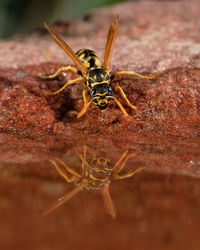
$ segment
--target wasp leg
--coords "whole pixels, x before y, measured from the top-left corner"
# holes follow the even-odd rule
[[[85,144],[83,147],[83,153],[84,159],[86,159],[87,151],[87,146]]]
[[[83,157],[82,155],[78,153],[78,155],[82,163],[81,165],[82,169],[82,171],[84,171],[87,165],[89,168],[90,166],[86,159],[86,147],[84,144],[83,149]]]
[[[68,172],[75,176],[79,178],[83,177],[73,169],[71,168],[64,162],[58,158],[55,158]]]
[[[49,160],[56,168],[56,169],[61,176],[68,182],[73,182],[76,178],[77,180],[77,175],[73,175],[70,177],[59,167],[55,160],[51,159]],[[64,161],[63,164],[64,166]]]
[[[84,80],[84,79],[85,78],[81,77],[73,80],[68,81],[63,87],[56,91],[51,93],[47,93],[46,95],[55,95],[61,92],[69,85],[76,83],[76,82]]]
[[[138,169],[124,174],[122,175],[116,174],[113,176],[117,179],[123,179],[131,177],[142,170],[146,168],[144,167],[142,167]]]
[[[132,71],[119,71],[121,72],[117,72],[114,74],[114,78],[117,77],[121,76],[122,75],[134,75],[139,77],[143,79],[153,79],[158,75],[156,74],[155,74],[151,76],[144,76]]]
[[[85,170],[86,166],[89,167],[90,167],[90,166],[86,159],[85,158],[84,159],[82,155],[78,153],[78,155],[81,161],[82,161],[82,166],[81,164],[82,170]]]
[[[115,165],[114,164],[113,170],[115,170],[115,173],[122,171],[120,169],[118,172],[117,167],[118,166],[119,166],[125,158],[128,152],[128,148],[122,155]]]
[[[88,102],[87,95],[89,92],[89,90],[85,89],[87,90],[83,90],[83,94],[84,106],[82,110],[78,113],[77,118],[79,118],[85,114],[87,109],[90,104],[92,100],[92,99],[89,101]]]
[[[79,174],[68,166],[61,160],[58,158],[54,158],[56,159],[51,159],[49,160],[56,168],[59,174],[68,182],[74,182],[76,179],[81,178],[81,175]],[[84,188],[84,183],[80,183],[78,186],[69,192],[67,193],[56,201],[44,212],[44,216],[48,215],[50,213],[57,208],[70,199],[80,191]],[[72,177],[69,177],[58,165],[56,161],[57,161],[68,171],[72,174],[73,174]]]
[[[127,155],[128,151],[127,149],[122,155],[118,161],[115,165],[113,169],[114,169],[114,174],[117,174],[121,172],[129,158],[135,156],[135,153]]]
[[[70,66],[64,67],[64,66],[60,68],[53,74],[51,75],[44,75],[40,73],[38,75],[40,78],[45,79],[50,79],[54,78],[60,74],[61,72],[66,71],[72,71],[74,73],[78,73],[78,70],[75,68]]]
[[[129,106],[133,109],[136,109],[136,106],[132,105],[128,99],[127,98],[123,90],[120,86],[115,86],[114,88],[117,92],[119,89],[119,91],[121,95],[125,100]]]
[[[115,98],[113,98],[120,108],[122,112],[123,112],[125,116],[130,116],[128,114],[120,102]]]
[[[105,206],[106,209],[109,214],[114,218],[116,218],[116,214],[115,207],[112,200],[109,189],[109,184],[105,184],[103,190],[102,188],[102,193]]]
[[[45,216],[47,215],[63,204],[67,201],[69,200],[84,188],[84,183],[81,184],[61,197],[50,206],[49,209],[46,210],[43,215]]]

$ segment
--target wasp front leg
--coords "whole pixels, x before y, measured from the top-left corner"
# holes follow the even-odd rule
[[[123,113],[124,115],[128,117],[129,115],[128,114],[120,102],[114,97],[113,98]]]
[[[136,106],[132,105],[128,99],[127,98],[123,90],[120,86],[115,86],[114,89],[115,91],[119,91],[122,97],[123,98],[124,98],[127,103],[132,109],[136,109]]]
[[[116,72],[114,75],[114,78],[118,77],[122,75],[128,75],[135,76],[139,77],[143,79],[153,79],[158,75],[156,74],[155,74],[151,76],[144,76],[135,72],[131,71],[118,71],[120,72]]]
[[[87,110],[87,109],[90,104],[92,100],[92,98],[89,102],[87,96],[89,92],[89,90],[87,89],[85,90],[83,90],[83,94],[84,106],[82,110],[78,113],[77,118],[79,118],[85,114]]]
[[[68,71],[72,71],[72,72],[77,74],[78,72],[79,71],[75,68],[70,66],[65,67],[63,66],[57,70],[54,74],[48,75],[44,75],[40,73],[38,75],[40,78],[45,79],[52,79],[58,76],[61,72]]]

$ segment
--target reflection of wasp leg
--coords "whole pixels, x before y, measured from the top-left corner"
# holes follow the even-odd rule
[[[154,76],[144,76],[132,71],[119,71],[121,72],[116,72],[114,75],[114,77],[118,77],[122,75],[134,75],[139,77],[143,79],[153,79],[158,75],[156,74],[152,75]]]
[[[118,173],[123,169],[125,164],[130,157],[136,155],[134,154],[129,154],[127,158],[125,160],[126,155],[127,157],[128,150],[128,148],[122,155],[113,168],[114,172],[114,173]],[[124,159],[124,163],[123,161]]]
[[[83,154],[85,160],[86,158],[87,150],[87,146],[85,144],[83,147]]]
[[[90,166],[86,159],[86,146],[84,146],[84,148],[83,157],[82,155],[78,153],[78,155],[82,163],[82,164],[81,167],[82,165],[82,170],[85,170],[86,167],[89,167],[90,169]]]
[[[122,175],[119,175],[119,174],[123,169],[125,165],[129,158],[135,156],[135,154],[131,154],[127,155],[128,151],[127,149],[123,154],[119,160],[115,165],[114,168],[117,168],[112,172],[114,173],[114,177],[117,179],[122,179],[130,177],[134,175],[140,171],[146,167],[142,167],[136,170],[126,173]],[[119,166],[118,168],[116,167]]]
[[[108,213],[114,218],[116,217],[116,213],[114,204],[113,203],[112,199],[110,195],[109,186],[109,184],[105,184],[102,190],[103,199],[104,201],[105,207]]]
[[[128,149],[125,151],[124,152],[118,161],[113,168],[113,169],[117,168],[118,165],[123,161],[126,156],[128,152]],[[117,172],[119,171],[114,171]],[[120,169],[120,171],[121,171],[121,170]]]
[[[122,175],[116,174],[113,176],[117,179],[123,179],[131,177],[142,170],[146,168],[144,167],[142,167],[133,171],[131,171]]]
[[[65,195],[61,197],[50,206],[49,209],[48,209],[44,212],[44,216],[48,215],[50,213],[57,208],[70,199],[77,194],[77,193],[83,189],[84,185],[84,183],[81,184],[69,192],[65,194]]]
[[[58,158],[54,158],[56,159],[51,159],[49,160],[56,168],[59,174],[68,182],[73,182],[77,179],[81,177],[81,175],[74,170],[68,166],[61,160]],[[64,203],[70,199],[80,191],[84,188],[84,183],[80,183],[78,186],[69,192],[67,193],[56,201],[50,206],[48,210],[47,209],[44,213],[45,217],[47,215],[58,207],[60,206]],[[72,177],[70,177],[58,166],[57,162],[59,162],[66,170],[72,174]]]
[[[40,78],[45,79],[51,79],[57,77],[61,72],[66,71],[72,71],[74,73],[78,73],[78,70],[75,68],[70,66],[64,67],[65,66],[61,67],[53,74],[49,75],[44,75],[40,73],[38,75]]]
[[[79,81],[84,80],[84,78],[83,77],[79,77],[81,78],[74,79],[67,82],[63,87],[56,91],[51,93],[47,93],[46,95],[55,95],[59,93],[64,90],[67,86],[75,83]]]
[[[116,91],[120,90],[119,91],[121,95],[125,100],[129,106],[133,109],[136,109],[136,106],[132,105],[128,99],[127,98],[123,90],[120,86],[115,86],[114,90],[115,88]]]
[[[55,166],[59,174],[68,182],[72,182],[76,179],[81,177],[81,175],[74,170],[72,169],[68,166],[61,160],[57,158],[55,158],[55,160],[50,159],[49,161]],[[56,160],[70,173],[73,175],[70,177],[60,168],[56,162]]]
[[[89,101],[88,102],[87,95],[89,92],[89,90],[87,89],[85,90],[83,90],[83,94],[84,106],[82,110],[78,113],[77,118],[79,118],[86,113],[86,111],[92,100],[92,99]]]

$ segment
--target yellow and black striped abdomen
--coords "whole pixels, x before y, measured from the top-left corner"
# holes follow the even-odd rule
[[[87,69],[93,68],[94,67],[98,67],[100,66],[100,62],[98,57],[94,51],[89,49],[82,49],[78,51],[77,50],[76,54],[81,61]]]

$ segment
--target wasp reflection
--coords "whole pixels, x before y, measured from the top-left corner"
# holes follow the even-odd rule
[[[72,182],[74,184],[75,188],[70,191],[60,198],[54,203],[50,207],[49,209],[45,211],[44,215],[48,214],[57,208],[70,199],[79,192],[84,189],[89,190],[101,190],[106,210],[114,219],[116,216],[116,211],[110,194],[109,187],[112,179],[123,179],[128,178],[134,175],[145,168],[143,167],[139,168],[133,171],[125,172],[121,173],[125,165],[129,158],[134,156],[136,154],[128,153],[128,149],[124,152],[114,166],[111,164],[110,160],[104,157],[94,157],[88,161],[86,154],[86,146],[84,146],[83,155],[78,153],[78,157],[80,158],[81,162],[81,169],[80,173],[74,169],[69,166],[65,162],[58,158],[53,158],[49,160],[55,167],[60,175],[68,182]]]

